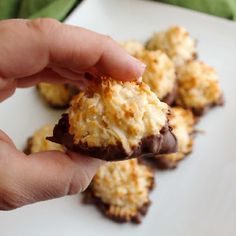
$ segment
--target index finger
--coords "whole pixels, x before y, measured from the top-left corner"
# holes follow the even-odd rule
[[[79,27],[66,25],[55,20],[47,19],[39,19],[31,21],[23,20],[8,20],[0,22],[0,32],[1,36],[0,43],[0,77],[7,78],[18,78],[30,76],[41,71],[48,66],[55,66],[69,69],[73,71],[86,71],[93,68],[103,75],[110,76],[115,79],[126,80],[131,80],[136,79],[141,76],[144,70],[144,65],[136,59],[127,54],[122,48],[114,42],[111,38]]]

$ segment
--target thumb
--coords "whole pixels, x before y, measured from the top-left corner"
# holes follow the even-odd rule
[[[87,187],[98,168],[104,162],[100,160],[71,153],[66,154],[61,152],[55,151],[45,152],[34,154],[27,156],[18,150],[8,142],[0,141],[0,209],[5,210],[15,209],[24,205],[40,201],[61,197],[83,191]]]

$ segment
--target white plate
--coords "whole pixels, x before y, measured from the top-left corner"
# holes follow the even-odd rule
[[[70,24],[80,25],[102,33],[108,34],[119,40],[131,38],[144,41],[155,31],[162,29],[174,24],[184,25],[199,42],[198,47],[200,58],[218,69],[220,76],[220,81],[225,93],[226,107],[213,110],[200,123],[199,128],[206,131],[205,135],[199,134],[196,140],[195,150],[191,156],[181,163],[178,169],[173,171],[158,173],[158,186],[151,195],[153,203],[142,224],[138,226],[129,224],[120,225],[103,218],[93,206],[81,206],[78,195],[36,204],[13,211],[0,213],[0,235],[8,236],[17,235],[31,236],[44,235],[52,236],[71,235],[137,235],[186,236],[206,236],[213,235],[236,236],[236,136],[235,128],[236,116],[236,67],[235,63],[236,47],[236,24],[225,20],[153,2],[133,0],[87,0],[80,5],[66,21]],[[58,112],[54,112],[42,105],[32,89],[19,91],[10,99],[0,105],[0,125],[14,140],[21,149],[26,139],[37,127],[58,117]]]

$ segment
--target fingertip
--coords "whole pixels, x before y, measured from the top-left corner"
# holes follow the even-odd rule
[[[142,62],[139,60],[131,56],[130,63],[130,67],[132,63],[132,70],[130,74],[128,75],[126,80],[136,80],[140,78],[143,74],[146,68],[146,65]]]
[[[87,156],[82,155],[71,151],[67,151],[66,155],[67,154],[77,166],[78,168],[76,172],[71,180],[68,191],[68,195],[74,194],[79,191],[82,192],[87,188],[92,180],[92,179],[96,173],[99,167],[105,163],[106,162],[99,159]]]
[[[102,34],[102,37],[99,37],[100,47],[99,53],[97,55],[97,60],[95,66],[98,72],[99,71],[105,76],[111,77],[116,80],[125,81],[131,81],[136,80],[141,77],[145,69],[145,65],[136,58],[127,53],[127,51],[122,48],[117,42],[110,37]]]
[[[105,75],[112,78],[112,79],[120,81],[135,81],[139,79],[143,74],[145,70],[146,66],[146,65],[134,58],[128,55],[126,59],[123,55],[120,59],[120,62],[115,65],[110,65],[110,68],[106,69],[108,70],[103,69]]]

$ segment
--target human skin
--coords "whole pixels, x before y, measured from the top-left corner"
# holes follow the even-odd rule
[[[110,37],[103,35],[78,27],[63,24],[51,19],[39,19],[35,20],[6,20],[0,22],[0,103],[14,94],[16,88],[24,88],[32,86],[40,82],[75,83],[82,86],[86,82],[85,73],[87,72],[98,75],[110,76],[115,79],[120,80],[135,80],[141,76],[145,68],[143,64],[136,59],[130,56],[113,41]],[[39,201],[51,199],[73,194],[83,191],[88,185],[100,165],[104,163],[103,161],[89,157],[80,155],[70,152],[63,153],[54,151],[32,154],[28,156],[18,150],[11,139],[4,132],[0,130],[0,210],[10,210]],[[14,124],[14,118],[9,117]]]

